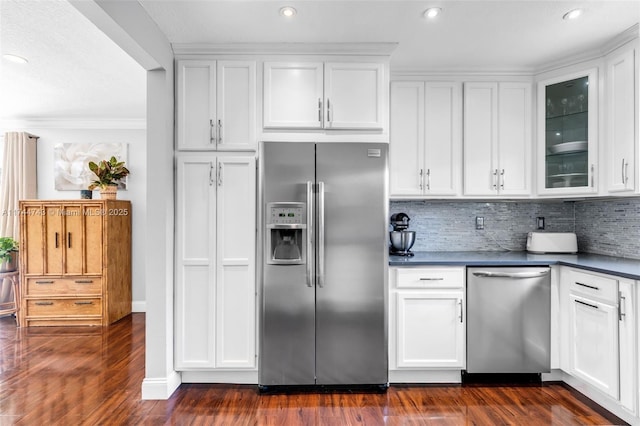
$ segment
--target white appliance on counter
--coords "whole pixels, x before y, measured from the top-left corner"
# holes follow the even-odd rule
[[[541,254],[548,253],[564,253],[575,254],[578,250],[576,233],[556,232],[529,232],[527,238],[526,248],[528,252]]]

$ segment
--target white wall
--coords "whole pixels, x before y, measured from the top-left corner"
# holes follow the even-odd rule
[[[131,172],[128,178],[128,189],[118,191],[118,199],[132,200],[132,309],[137,312],[142,312],[146,310],[145,266],[144,262],[146,246],[146,144],[146,132],[145,128],[121,129],[73,128],[72,123],[68,123],[69,128],[53,128],[46,126],[38,128],[38,123],[26,125],[21,129],[13,128],[0,129],[3,135],[9,131],[27,131],[39,137],[37,144],[37,178],[38,182],[37,195],[38,199],[80,199],[80,191],[57,191],[54,186],[54,160],[53,156],[54,146],[59,143],[128,143],[128,155],[127,166]],[[93,198],[99,198],[99,194],[95,190]],[[144,121],[140,127],[144,127]]]

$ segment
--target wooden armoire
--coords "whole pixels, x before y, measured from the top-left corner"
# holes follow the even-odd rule
[[[108,325],[131,313],[131,202],[122,200],[20,200],[21,225],[20,232],[20,269],[21,303],[18,322],[23,326]]]

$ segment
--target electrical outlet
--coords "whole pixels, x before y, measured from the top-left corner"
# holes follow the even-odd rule
[[[545,228],[545,218],[543,217],[537,217],[536,219],[537,229],[540,230],[544,230]]]
[[[484,230],[484,217],[476,217],[476,230]]]

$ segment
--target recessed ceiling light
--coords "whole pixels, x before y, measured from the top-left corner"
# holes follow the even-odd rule
[[[427,9],[423,14],[425,18],[433,19],[441,13],[442,9],[438,7],[434,7]]]
[[[2,57],[7,60],[15,63],[24,64],[28,63],[28,60],[25,58],[17,55],[9,54],[3,54]]]
[[[285,17],[290,18],[296,15],[297,13],[296,9],[292,7],[288,6],[287,6],[280,8],[280,15]]]
[[[569,11],[563,15],[563,19],[566,20],[572,20],[577,18],[582,15],[583,11],[582,9],[578,8]]]

